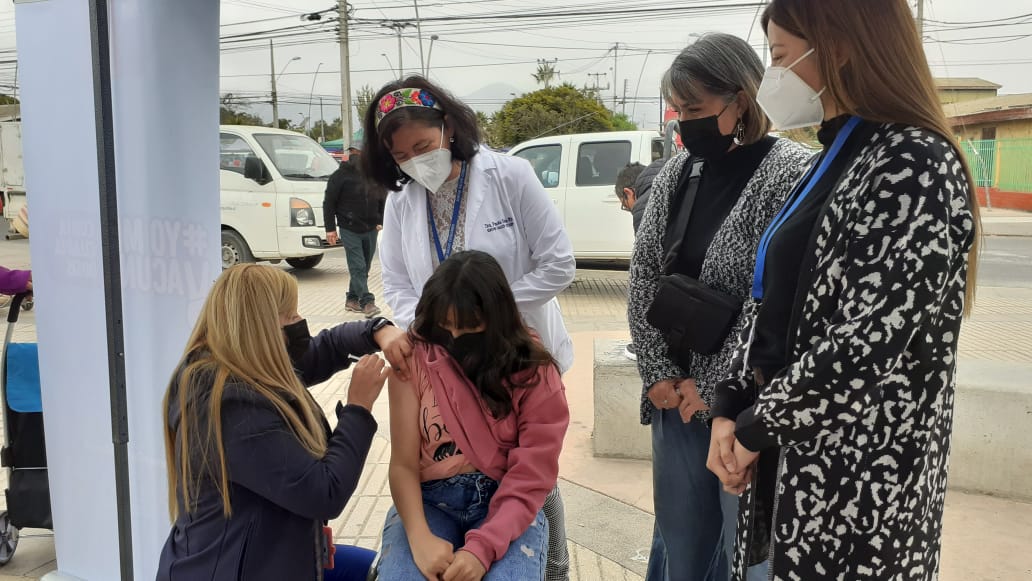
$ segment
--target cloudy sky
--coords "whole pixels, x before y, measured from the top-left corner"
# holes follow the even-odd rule
[[[720,30],[747,38],[760,52],[763,48],[755,3],[726,0],[610,0],[561,3],[545,0],[419,0],[424,58],[429,58],[430,76],[479,109],[491,113],[514,94],[533,91],[537,86],[532,76],[538,59],[554,60],[563,80],[580,86],[600,84],[612,107],[614,85],[621,95],[627,90],[626,110],[640,125],[654,127],[659,119],[659,80],[676,53],[700,33]],[[281,116],[297,120],[308,115],[310,96],[313,118],[318,119],[321,96],[327,121],[339,115],[340,89],[339,51],[333,27],[337,12],[325,12],[323,21],[302,22],[300,14],[328,10],[335,0],[221,0],[221,89],[254,103],[250,110],[269,118],[270,68],[267,36],[276,36],[274,43],[281,101]],[[1032,93],[1032,5],[1028,0],[926,0],[926,48],[936,76],[981,77],[1003,85],[1002,93]],[[383,23],[416,21],[412,0],[353,0],[351,53],[352,83],[356,89],[367,84],[375,89],[397,75],[400,60],[408,73],[420,68],[419,38],[415,27],[403,28],[400,56],[396,33]],[[13,3],[0,2],[0,91],[7,92],[14,83],[15,25]],[[579,14],[566,17],[547,16],[558,11]],[[530,17],[498,19],[515,15]]]

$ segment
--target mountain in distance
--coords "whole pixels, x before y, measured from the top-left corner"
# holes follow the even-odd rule
[[[513,93],[517,96],[522,95],[525,91],[507,83],[499,83],[488,84],[468,95],[462,96],[461,99],[475,111],[480,111],[490,116],[492,114],[498,111],[505,103],[514,98]]]

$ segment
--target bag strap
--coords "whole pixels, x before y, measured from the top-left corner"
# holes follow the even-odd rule
[[[663,247],[665,251],[663,270],[665,274],[671,274],[677,261],[700,185],[704,160],[700,158],[690,160],[691,167],[683,172],[676,191],[684,191],[684,195],[672,200]],[[686,180],[688,186],[684,186]]]

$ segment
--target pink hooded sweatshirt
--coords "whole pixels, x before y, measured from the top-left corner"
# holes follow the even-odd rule
[[[474,554],[488,571],[492,564],[506,553],[511,543],[525,532],[543,506],[546,497],[555,487],[558,476],[558,462],[569,420],[569,411],[560,374],[554,366],[544,366],[528,372],[537,375],[536,386],[513,390],[513,412],[501,420],[494,419],[480,397],[476,388],[467,378],[459,365],[443,347],[416,342],[415,359],[425,370],[424,381],[428,381],[438,400],[439,408],[449,432],[469,464],[500,484],[489,504],[487,517],[480,527],[467,533],[462,549]]]

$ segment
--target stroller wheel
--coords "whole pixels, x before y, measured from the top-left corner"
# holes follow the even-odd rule
[[[18,545],[19,535],[18,529],[15,528],[11,522],[7,510],[0,513],[0,566],[5,565],[10,562]]]
[[[24,300],[21,306],[23,311],[31,311],[34,306],[34,301],[31,297]]]

